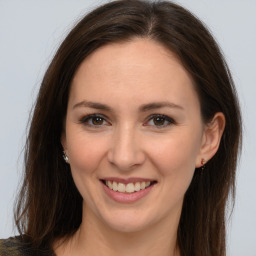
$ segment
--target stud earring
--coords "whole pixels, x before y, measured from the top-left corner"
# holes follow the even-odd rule
[[[63,158],[68,165],[69,163],[69,159],[64,150],[63,153]]]
[[[202,158],[201,161],[201,169],[202,171],[206,168],[205,167],[206,162],[204,158]]]

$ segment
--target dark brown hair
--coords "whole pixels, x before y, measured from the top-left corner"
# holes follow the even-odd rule
[[[216,112],[223,112],[226,119],[226,125],[219,149],[215,156],[208,162],[205,171],[196,170],[191,184],[185,195],[182,213],[178,230],[178,245],[182,255],[197,256],[225,256],[225,224],[226,206],[229,196],[234,199],[235,173],[241,140],[241,123],[240,112],[233,82],[229,70],[220,50],[212,36],[202,23],[188,11],[178,5],[165,1],[154,2],[134,0],[122,0],[108,3],[96,9],[84,17],[73,29],[68,35],[59,48],[44,76],[35,106],[26,145],[24,182],[17,203],[15,218],[18,229],[34,247],[42,248],[53,243],[56,238],[69,237],[77,230],[81,222],[82,212],[82,199],[73,181],[69,167],[63,160],[60,140],[67,108],[70,85],[75,72],[81,63],[87,56],[100,47],[110,43],[131,40],[136,37],[154,40],[176,54],[193,79],[200,100],[202,117],[205,123],[209,122]]]

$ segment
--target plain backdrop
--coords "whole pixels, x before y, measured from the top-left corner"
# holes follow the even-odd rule
[[[13,204],[22,169],[23,154],[22,149],[25,141],[27,120],[33,103],[36,97],[41,80],[46,68],[58,46],[75,22],[87,12],[107,1],[71,0],[0,0],[0,133],[0,238],[12,236],[16,233],[13,227]],[[232,217],[228,222],[228,246],[229,256],[256,256],[256,171],[255,167],[256,151],[256,58],[256,1],[252,0],[186,0],[180,0],[176,2],[186,7],[199,17],[209,28],[222,48],[233,75],[236,85],[241,104],[244,124],[244,138],[242,155],[238,170],[236,203]]]

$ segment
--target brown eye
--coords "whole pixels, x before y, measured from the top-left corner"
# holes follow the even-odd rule
[[[170,117],[165,115],[159,114],[156,114],[152,115],[146,123],[146,124],[143,125],[148,126],[159,128],[164,128],[171,125],[175,124],[175,121]]]
[[[165,118],[161,117],[157,117],[153,118],[153,121],[154,125],[159,126],[163,126],[165,124],[166,120]]]
[[[95,125],[102,125],[104,121],[104,119],[100,117],[93,117],[92,120],[92,124]]]
[[[84,117],[79,121],[83,124],[89,127],[95,127],[99,128],[103,126],[109,125],[109,124],[103,116],[98,114],[91,114],[93,115],[89,115]]]

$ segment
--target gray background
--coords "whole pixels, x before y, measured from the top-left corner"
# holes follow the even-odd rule
[[[99,4],[107,1],[69,0],[46,0],[42,1],[30,0],[0,0],[0,133],[0,237],[8,237],[15,234],[12,221],[12,211],[14,199],[22,169],[22,149],[25,140],[26,126],[32,104],[34,101],[44,72],[59,44],[72,26],[84,13],[89,11]],[[254,161],[256,156],[256,99],[256,72],[255,67],[256,53],[255,49],[256,43],[256,0],[214,0],[179,0],[178,2],[192,11],[208,25],[224,52],[236,83],[242,109],[244,122],[244,137],[243,150],[238,172],[236,205],[228,226],[228,245],[229,255],[236,256],[256,256],[256,173]]]

